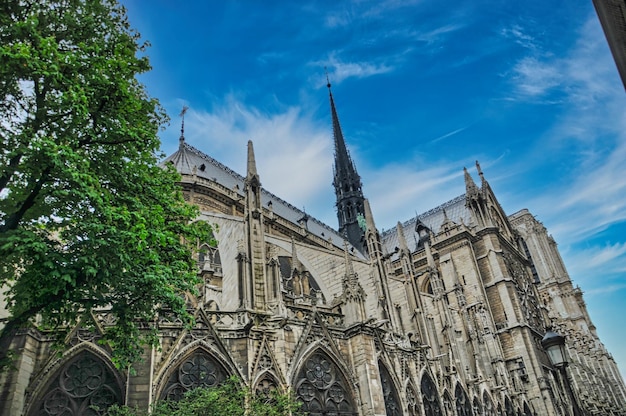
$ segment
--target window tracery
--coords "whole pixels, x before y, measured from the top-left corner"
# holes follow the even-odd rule
[[[101,359],[88,352],[83,352],[66,363],[50,385],[40,404],[31,415],[58,416],[95,416],[104,415],[106,411],[112,404],[122,404],[122,396],[121,389],[114,375]]]
[[[327,355],[321,352],[316,352],[307,359],[298,374],[296,385],[297,399],[302,402],[302,411],[311,416],[331,415],[338,416],[346,416],[358,414],[345,379],[341,374],[338,368]]]
[[[442,413],[440,405],[438,398],[438,394],[437,389],[432,379],[428,374],[424,374],[421,381],[421,385],[422,399],[424,407],[425,416],[440,416]]]
[[[460,416],[473,416],[472,406],[466,393],[462,387],[458,383],[455,389],[455,399],[457,415]]]
[[[402,410],[401,403],[391,377],[388,371],[384,365],[379,361],[378,366],[381,379],[383,393],[386,412],[387,416],[398,416],[402,415]]]
[[[494,406],[492,401],[488,394],[484,391],[483,396],[484,412],[484,416],[494,416],[496,415]]]
[[[185,359],[171,375],[161,395],[161,400],[180,400],[183,396],[185,392],[198,387],[215,387],[224,381],[227,377],[227,373],[221,364],[208,354],[204,352],[196,352]]]
[[[255,390],[256,394],[268,397],[272,391],[277,390],[277,384],[274,378],[271,374],[267,373],[263,375],[263,376],[257,384]]]
[[[505,400],[505,415],[508,416],[515,416],[515,412],[511,401],[509,397],[506,397]]]
[[[419,409],[419,405],[416,392],[412,385],[408,385],[406,389],[406,395],[408,407],[408,412],[409,416],[416,416],[420,415]]]

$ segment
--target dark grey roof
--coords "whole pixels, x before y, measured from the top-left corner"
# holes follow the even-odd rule
[[[445,219],[444,209],[448,219],[458,224],[462,222],[469,226],[471,215],[465,204],[465,193],[441,205],[423,213],[401,224],[407,243],[408,247],[412,252],[416,250],[418,245],[418,240],[415,231],[415,226],[418,220],[420,221],[434,233],[438,233]],[[384,232],[381,236],[384,253],[393,253],[396,247],[399,247],[397,228],[393,228]]]
[[[216,160],[183,141],[181,141],[179,149],[160,164],[173,163],[178,172],[185,175],[191,175],[195,174],[199,177],[214,181],[230,189],[238,189],[238,193],[243,196],[243,190],[245,178]],[[343,250],[343,236],[332,228],[266,190],[262,189],[261,197],[263,206],[267,206],[271,202],[274,213],[279,216],[295,224],[304,217],[308,217],[307,228],[309,232],[325,240],[331,239],[334,246]],[[366,258],[355,249],[354,254],[361,258]]]

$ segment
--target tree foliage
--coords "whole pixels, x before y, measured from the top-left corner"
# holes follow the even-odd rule
[[[264,393],[256,394],[246,387],[242,385],[238,379],[233,377],[215,388],[198,388],[187,392],[184,398],[178,402],[168,401],[158,403],[151,409],[150,416],[202,416],[206,415],[219,416],[292,416],[303,414],[299,412],[300,404],[289,394],[284,394],[274,390]],[[124,406],[120,407],[115,406],[108,411],[108,416],[148,416],[148,412],[144,412]]]
[[[4,289],[10,315],[0,335],[0,360],[5,360],[12,336],[36,316],[40,316],[44,327],[52,328],[62,335],[63,330],[87,319],[95,309],[108,309],[116,325],[106,327],[102,341],[112,348],[117,366],[125,367],[140,355],[142,342],[154,340],[154,331],[140,331],[138,322],[151,322],[159,308],[167,308],[186,317],[183,292],[195,290],[196,276],[189,243],[208,236],[209,228],[191,222],[197,215],[197,209],[185,203],[176,182],[179,177],[172,169],[158,167],[160,142],[156,134],[167,118],[157,101],[149,96],[136,76],[150,69],[148,59],[141,55],[147,46],[129,25],[124,10],[113,0],[4,0],[0,6],[0,198],[0,284]]]

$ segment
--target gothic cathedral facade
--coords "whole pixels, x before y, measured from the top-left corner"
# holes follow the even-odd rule
[[[248,145],[245,178],[181,139],[179,149],[162,163],[172,163],[181,174],[181,186],[187,201],[201,207],[201,220],[216,225],[217,247],[199,243],[196,262],[203,282],[199,295],[187,299],[196,319],[195,327],[186,330],[176,316],[158,316],[160,349],[147,349],[135,372],[120,371],[112,365],[109,352],[97,343],[98,333],[77,327],[61,355],[53,351],[46,332],[33,328],[20,332],[13,344],[19,351],[13,371],[0,376],[0,415],[69,415],[98,414],[90,406],[124,403],[146,409],[157,400],[176,399],[194,387],[215,385],[232,375],[257,391],[292,391],[309,415],[542,416],[570,415],[575,405],[586,415],[626,415],[626,388],[613,358],[600,341],[587,312],[581,290],[572,284],[554,240],[527,209],[507,216],[477,163],[478,181],[465,169],[466,193],[382,233],[378,231],[357,169],[349,155],[331,92],[330,102],[335,148],[334,182],[339,229],[326,225],[262,188],[251,141]],[[549,328],[565,336],[570,363],[565,374],[554,369],[540,343]],[[94,318],[101,327],[109,324],[106,311],[94,311]]]

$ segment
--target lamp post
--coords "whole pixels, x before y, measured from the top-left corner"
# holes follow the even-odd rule
[[[579,407],[570,384],[566,369],[567,365],[568,365],[567,352],[565,345],[565,338],[549,329],[541,341],[541,343],[543,348],[546,352],[551,363],[555,367],[559,369],[563,383],[572,404],[573,416],[584,416]]]

